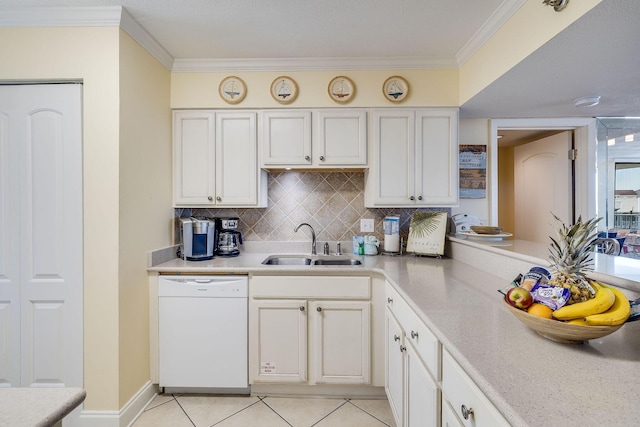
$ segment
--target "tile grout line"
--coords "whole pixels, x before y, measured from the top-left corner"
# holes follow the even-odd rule
[[[348,401],[347,399],[343,399],[346,401],[340,405],[332,411],[327,414],[319,420],[310,426],[311,427],[318,425],[321,422],[329,416],[334,413],[340,409],[348,403]]]
[[[259,397],[260,401],[261,402],[265,405],[278,416],[286,423],[290,426],[292,427],[294,426],[290,423],[281,415],[273,408],[266,402],[264,400],[267,396],[263,397]]]
[[[355,404],[356,403],[351,402],[351,400],[348,400],[348,404],[349,403],[365,413],[369,415],[379,421],[386,426],[391,427],[390,425],[385,422],[369,412]]]
[[[262,399],[258,396],[256,396],[259,400],[243,408],[224,418],[216,422],[209,427],[212,427],[219,424],[223,422],[251,407],[259,403]]]
[[[172,395],[173,398],[183,412],[187,417],[193,426],[196,427],[196,425],[191,418],[184,408],[182,406],[178,400],[175,395]]]

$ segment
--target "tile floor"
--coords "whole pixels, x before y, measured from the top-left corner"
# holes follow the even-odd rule
[[[387,400],[367,400],[332,398],[297,398],[258,396],[227,397],[204,395],[161,394],[157,396],[130,427],[208,427],[212,426],[223,427],[362,427],[395,427],[392,413]]]

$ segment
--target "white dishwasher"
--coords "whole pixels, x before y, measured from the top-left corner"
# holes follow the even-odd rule
[[[212,392],[249,394],[248,376],[248,277],[239,275],[214,275],[210,276],[194,275],[160,275],[158,284],[159,306],[159,384],[165,391],[184,392]]]

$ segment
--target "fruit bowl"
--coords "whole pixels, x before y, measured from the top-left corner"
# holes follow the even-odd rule
[[[518,309],[510,305],[503,299],[504,303],[514,316],[515,316],[527,326],[543,337],[557,342],[566,343],[581,343],[588,340],[600,338],[614,332],[624,325],[623,324],[614,326],[586,326],[576,325],[532,315],[523,310]]]
[[[489,226],[470,226],[471,230],[478,234],[495,235],[502,233],[503,227]]]

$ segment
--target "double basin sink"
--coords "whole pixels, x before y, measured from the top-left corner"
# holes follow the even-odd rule
[[[273,255],[266,258],[261,264],[267,265],[290,266],[303,266],[307,265],[312,266],[357,266],[362,265],[362,262],[358,259],[340,256],[325,256],[289,255]]]

